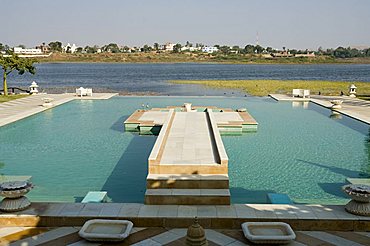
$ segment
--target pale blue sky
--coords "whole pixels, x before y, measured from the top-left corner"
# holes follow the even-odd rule
[[[0,29],[0,43],[12,45],[24,44],[31,47],[43,42],[58,40],[64,43],[69,42],[81,46],[97,44],[101,45],[114,42],[120,45],[138,45],[169,42],[177,42],[184,43],[188,40],[193,43],[200,42],[210,45],[216,44],[243,45],[256,42],[256,33],[259,32],[259,43],[263,46],[316,49],[320,46],[325,48],[330,47],[357,45],[370,46],[370,0],[208,0],[185,0],[181,1],[165,0],[67,0],[60,1],[40,0],[0,0],[0,21],[2,25]]]

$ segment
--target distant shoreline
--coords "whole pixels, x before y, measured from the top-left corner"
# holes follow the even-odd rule
[[[187,53],[124,53],[77,54],[55,53],[48,57],[36,58],[34,59],[39,63],[110,63],[157,64],[197,63],[212,64],[245,64],[268,65],[272,64],[281,65],[298,65],[321,64],[370,64],[370,57],[352,58],[348,58],[344,59],[325,56],[319,56],[312,58],[266,58],[248,55],[216,55],[200,53],[199,54]]]

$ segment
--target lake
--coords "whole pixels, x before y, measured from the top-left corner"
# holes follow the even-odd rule
[[[73,88],[82,86],[84,87],[101,88],[116,91],[125,91],[137,93],[143,93],[152,92],[163,95],[225,95],[240,95],[242,94],[224,89],[219,90],[211,89],[198,85],[176,85],[166,82],[169,80],[203,80],[220,79],[227,80],[260,79],[305,80],[361,81],[370,82],[370,64],[335,64],[305,65],[278,65],[272,64],[268,65],[242,64],[197,64],[193,63],[159,64],[103,63],[44,63],[42,64],[36,64],[37,70],[37,75],[28,75],[18,76],[15,72],[9,76],[8,85],[13,86],[27,87],[34,79],[40,86],[40,90],[49,90],[46,88],[58,88],[62,92],[67,91],[72,92]]]

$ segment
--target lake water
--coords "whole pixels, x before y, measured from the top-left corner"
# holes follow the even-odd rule
[[[230,80],[255,79],[311,80],[357,81],[370,82],[370,64],[298,65],[256,65],[234,64],[195,64],[191,63],[169,64],[137,64],[115,63],[48,63],[46,64],[37,64],[37,74],[33,76],[29,75],[18,76],[16,73],[10,75],[8,82],[9,86],[14,86],[27,87],[34,79],[40,86],[41,90],[48,88],[68,88],[71,93],[72,88],[81,86],[85,87],[100,88],[104,88],[116,91],[143,92],[152,92],[164,95],[224,95],[225,91],[228,95],[241,95],[236,92],[224,89],[220,90],[216,90],[197,85],[176,85],[166,82],[169,80],[200,80],[221,79]]]

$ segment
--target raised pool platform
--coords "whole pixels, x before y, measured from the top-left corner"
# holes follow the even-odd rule
[[[143,134],[159,134],[148,160],[149,166],[149,173],[147,177],[147,188],[145,199],[145,204],[215,204],[226,205],[230,204],[230,196],[228,180],[228,157],[221,138],[221,132],[237,134],[257,130],[257,122],[246,112],[237,112],[230,109],[221,109],[214,107],[196,107],[190,108],[170,106],[166,108],[156,108],[149,110],[137,110],[124,122],[126,131],[137,131]]]

